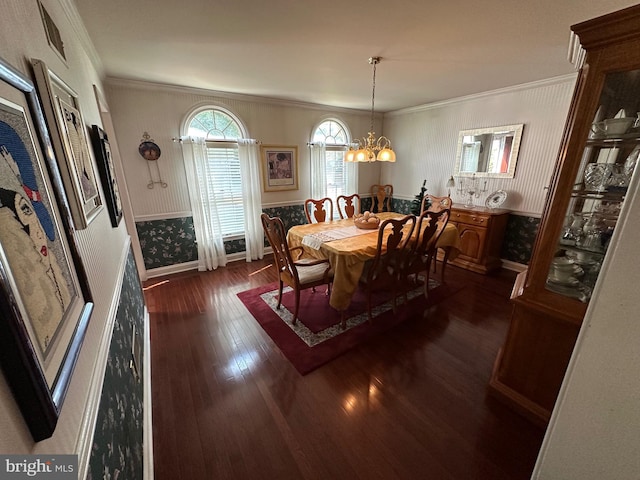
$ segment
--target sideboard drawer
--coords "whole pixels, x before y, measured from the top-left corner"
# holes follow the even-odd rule
[[[462,223],[474,225],[485,226],[487,225],[491,217],[488,214],[480,212],[469,212],[453,209],[451,213],[451,221],[458,223]]]

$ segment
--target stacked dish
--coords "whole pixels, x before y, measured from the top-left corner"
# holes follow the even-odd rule
[[[575,286],[579,284],[578,276],[584,273],[582,269],[579,265],[576,265],[574,260],[566,255],[561,257],[556,257],[552,262],[549,275],[547,280],[553,283],[566,286]]]

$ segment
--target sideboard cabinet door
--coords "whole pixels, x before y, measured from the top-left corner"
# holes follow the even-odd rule
[[[509,214],[509,210],[503,209],[490,209],[483,207],[477,207],[469,208],[452,206],[450,220],[458,229],[461,239],[461,246],[459,255],[451,263],[463,268],[479,273],[485,274],[493,272],[501,268],[500,254]]]

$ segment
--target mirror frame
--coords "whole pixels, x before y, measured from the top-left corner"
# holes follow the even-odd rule
[[[513,125],[465,130],[460,131],[458,138],[456,160],[454,171],[454,176],[465,177],[471,177],[474,175],[479,178],[514,178],[516,166],[524,125],[525,124],[513,124]],[[508,171],[504,173],[476,172],[461,172],[460,169],[462,152],[463,138],[466,136],[472,136],[484,134],[492,134],[506,131],[515,131],[511,152]]]

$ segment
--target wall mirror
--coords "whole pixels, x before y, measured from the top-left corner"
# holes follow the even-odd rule
[[[458,140],[456,161],[454,175],[459,176],[469,176],[499,178],[510,178],[514,177],[519,148],[524,124],[516,124],[497,127],[474,129],[460,131]]]

